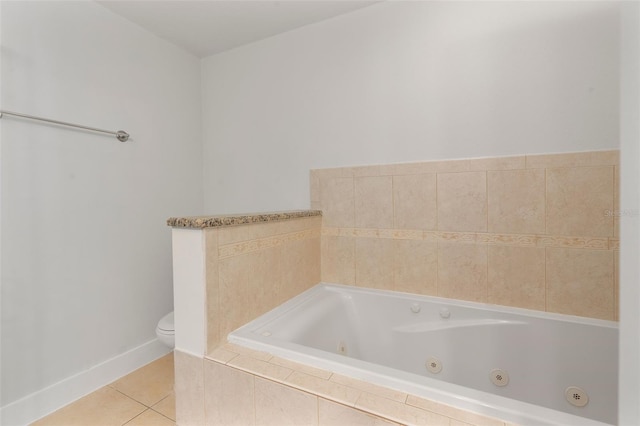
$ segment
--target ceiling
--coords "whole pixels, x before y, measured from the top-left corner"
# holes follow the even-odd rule
[[[98,1],[98,3],[119,15],[137,24],[160,37],[173,43],[200,57],[205,57],[246,44],[371,5],[377,1],[331,0],[291,0],[279,1],[259,0],[255,1],[241,0],[212,0],[204,1],[182,0],[129,0],[127,1]]]

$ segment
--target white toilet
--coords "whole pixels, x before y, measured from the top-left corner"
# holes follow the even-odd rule
[[[161,318],[156,328],[156,333],[159,340],[170,348],[174,348],[175,344],[175,335],[174,316],[174,312],[170,312],[170,313]]]

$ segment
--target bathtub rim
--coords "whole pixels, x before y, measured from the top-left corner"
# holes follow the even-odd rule
[[[549,426],[560,424],[571,426],[604,426],[610,424],[548,408],[428,377],[421,376],[366,361],[346,357],[299,344],[274,339],[252,332],[279,317],[286,314],[323,291],[350,292],[369,294],[384,294],[413,300],[418,299],[455,306],[494,311],[505,313],[618,329],[618,323],[613,321],[490,304],[386,290],[357,287],[325,282],[321,282],[252,321],[233,331],[227,337],[228,342],[300,363],[393,389],[405,393],[463,410],[519,424]],[[412,379],[418,376],[424,384],[416,384]]]

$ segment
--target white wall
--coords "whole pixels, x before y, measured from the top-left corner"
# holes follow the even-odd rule
[[[640,407],[637,402],[640,391],[640,267],[638,260],[640,244],[640,64],[640,5],[636,2],[626,2],[621,10],[621,151],[621,213],[620,290],[620,323],[619,426],[634,426],[640,424]]]
[[[601,2],[386,2],[203,59],[203,126],[205,173],[205,212],[235,212],[309,207],[308,170],[314,168],[468,157],[607,149],[618,148],[618,5]]]
[[[2,260],[2,406],[120,355],[155,338],[155,327],[160,317],[172,310],[171,232],[164,222],[171,215],[202,214],[202,181],[199,59],[156,37],[93,2],[2,2],[1,28],[2,56],[2,108],[111,130],[124,129],[131,134],[130,142],[120,143],[113,137],[3,117],[1,130]]]

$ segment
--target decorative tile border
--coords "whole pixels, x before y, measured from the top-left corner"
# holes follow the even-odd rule
[[[231,244],[223,245],[218,248],[218,258],[221,259],[240,255],[266,249],[280,246],[291,242],[309,239],[318,238],[320,237],[321,233],[320,229],[308,229],[302,231],[246,241]]]
[[[322,229],[322,236],[365,238],[374,238],[408,240],[415,240],[485,244],[494,245],[506,245],[522,247],[553,247],[598,250],[619,250],[619,239],[611,237],[584,237],[556,236],[525,234],[504,234],[482,233],[426,231],[416,230],[375,229],[355,228],[325,228]]]

